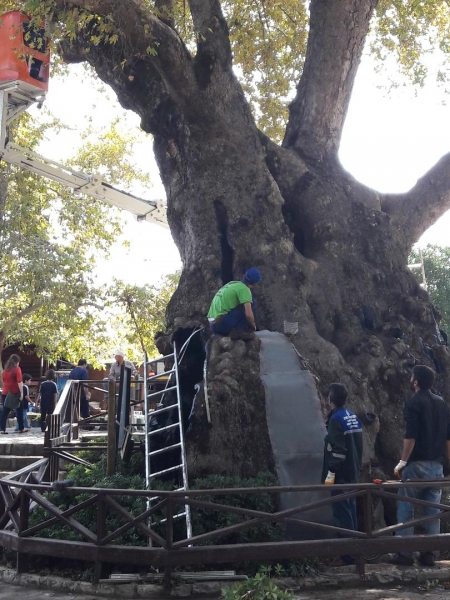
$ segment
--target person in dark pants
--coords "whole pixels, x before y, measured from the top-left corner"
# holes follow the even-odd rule
[[[345,407],[348,394],[346,387],[338,383],[332,383],[329,389],[329,398],[332,408],[326,420],[327,433],[325,439],[325,443],[322,480],[326,485],[356,483],[360,472],[363,448],[362,426],[360,421],[356,415]],[[350,498],[338,502],[334,502],[332,506],[334,526],[350,530],[357,530],[356,498]],[[343,566],[355,563],[354,558],[348,555],[344,555],[332,561],[331,566]],[[334,491],[331,495],[341,495],[346,491]]]
[[[10,410],[14,411],[19,406],[23,398],[23,389],[22,372],[19,366],[20,358],[17,354],[11,355],[6,363],[2,376],[3,382],[2,396],[4,397],[3,408],[0,419],[0,434],[6,435],[6,425]],[[23,413],[19,413],[18,418],[19,429],[17,433],[22,433],[26,432],[23,425]]]
[[[87,364],[86,359],[80,359],[78,362],[78,366],[73,369],[69,375],[69,380],[74,380],[83,381],[88,379]],[[80,415],[82,418],[86,418],[90,416],[89,403],[87,398],[85,386],[81,384],[80,397]]]
[[[36,405],[40,407],[41,419],[41,431],[45,432],[47,425],[46,419],[48,415],[52,414],[55,408],[57,399],[57,394],[56,375],[54,369],[49,369],[45,375],[45,381],[41,384],[37,400]]]
[[[252,267],[244,275],[241,281],[232,281],[223,286],[216,294],[213,299],[207,316],[213,333],[231,337],[237,339],[253,339],[256,328],[253,307],[253,302],[252,289],[261,281],[262,277],[258,269]]]
[[[20,417],[20,410],[22,413],[22,418],[23,428],[25,429],[29,427],[27,416],[29,407],[30,400],[29,393],[29,387],[31,380],[31,375],[27,374],[22,374],[23,386],[23,397],[21,403],[16,411],[17,424],[14,431],[20,431],[20,425],[19,421]]]
[[[413,369],[410,382],[414,395],[406,401],[404,409],[405,431],[401,459],[394,470],[395,476],[403,481],[418,479],[437,479],[443,477],[443,467],[450,457],[450,407],[441,397],[431,392],[435,376],[434,370],[424,365],[416,365]],[[406,501],[407,498],[417,498],[437,504],[441,502],[442,488],[426,487],[428,488],[401,488],[398,493],[400,499],[397,506],[397,523],[404,523],[414,519],[414,505]],[[399,553],[390,559],[390,563],[411,566],[415,563],[411,553]],[[429,535],[440,535],[440,521],[437,519],[424,523],[425,533]],[[419,562],[425,566],[433,566],[435,562],[434,552],[428,551],[419,554]],[[423,516],[429,516],[440,513],[439,508],[423,506]],[[413,526],[396,532],[396,536],[413,536]]]

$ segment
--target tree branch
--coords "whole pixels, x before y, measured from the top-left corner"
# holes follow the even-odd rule
[[[145,355],[147,352],[141,330],[133,308],[133,303],[129,295],[125,295],[124,300],[125,303],[135,328],[138,339],[141,346],[142,351]]]
[[[70,64],[76,64],[87,61],[88,57],[82,44],[77,40],[73,40],[69,41],[63,38],[58,44],[57,48],[58,52],[65,63]]]
[[[197,47],[196,66],[204,68],[206,67],[212,69],[214,64],[219,64],[223,70],[231,69],[232,63],[232,54],[228,26],[222,12],[220,0],[189,0],[189,4],[198,40]]]
[[[129,47],[125,58],[132,60],[140,59],[150,62],[160,76],[172,98],[187,106],[197,88],[194,74],[192,57],[179,36],[172,28],[145,8],[138,0],[130,0],[126,2],[118,2],[114,0],[56,0],[57,7],[64,12],[68,6],[82,8],[104,17],[111,16],[120,30],[120,34]],[[81,32],[81,41],[84,42]]]
[[[290,106],[290,118],[283,143],[285,147],[293,148],[299,153],[319,161],[336,157],[356,74],[360,61],[372,14],[379,0],[311,0],[310,9],[310,28],[304,69],[297,91],[296,97]]]
[[[408,244],[412,246],[430,226],[434,224],[446,211],[450,210],[450,152],[437,162],[417,183],[408,193],[399,195],[386,195],[382,204],[382,209],[391,216],[392,223],[404,232]]]
[[[1,331],[6,334],[11,327],[14,323],[22,318],[44,306],[45,302],[46,301],[36,302],[35,304],[33,300],[27,307],[15,314],[13,318],[8,321],[3,322],[1,325]]]
[[[155,8],[157,12],[157,16],[161,19],[160,20],[173,29],[175,28],[175,21],[173,16],[175,5],[175,0],[155,0]]]
[[[281,191],[283,198],[291,197],[295,194],[299,179],[308,172],[308,168],[296,152],[291,149],[283,148],[277,144],[262,132],[258,131],[260,139],[265,151],[266,163],[271,174]]]

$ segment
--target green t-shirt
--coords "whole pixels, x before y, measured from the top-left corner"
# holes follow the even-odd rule
[[[207,317],[214,320],[226,314],[239,305],[249,302],[252,302],[252,294],[250,289],[247,285],[240,281],[232,281],[221,288],[216,294],[211,304]]]

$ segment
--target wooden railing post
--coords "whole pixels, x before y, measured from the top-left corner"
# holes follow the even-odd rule
[[[109,380],[108,387],[108,399],[107,442],[107,472],[108,476],[113,475],[116,470],[117,444],[116,435],[116,386],[114,380]]]
[[[372,530],[373,523],[372,518],[372,492],[368,487],[364,496],[363,497],[364,504],[363,509],[364,526],[364,530],[366,534],[368,539],[370,539],[373,537]],[[363,554],[356,556],[356,569],[359,575],[363,579],[365,579],[365,556]]]
[[[97,507],[97,549],[100,553],[101,542],[106,534],[106,506],[103,498],[103,494],[99,493],[97,498],[98,502]],[[100,579],[102,579],[104,575],[104,565],[101,560],[97,557],[95,562],[94,573],[94,583],[99,583]]]
[[[42,476],[41,482],[46,482],[51,481],[51,471],[50,467],[51,449],[51,440],[50,429],[47,424],[44,434],[43,457],[48,459],[48,466]]]
[[[53,414],[49,416],[49,424],[47,427],[46,433],[49,432],[48,449],[49,447],[49,481],[57,481],[59,477],[59,458],[52,450],[51,443],[51,439],[58,438],[61,433],[61,414]]]
[[[172,550],[173,540],[174,525],[173,516],[173,501],[170,495],[167,497],[166,532],[166,550],[170,551]],[[167,589],[171,587],[171,581],[172,567],[166,566],[164,571],[164,575],[163,586]]]
[[[73,396],[73,409],[72,413],[73,417],[72,434],[72,440],[79,440],[79,431],[80,409],[81,387],[80,383],[77,383],[75,392]]]
[[[20,538],[22,532],[28,529],[29,522],[30,504],[30,499],[28,495],[23,488],[20,492],[20,516],[19,525],[20,529],[18,533]],[[17,573],[24,573],[28,571],[29,567],[29,557],[27,553],[17,551],[17,558],[16,567]]]
[[[0,517],[2,517],[6,512],[6,505],[4,499],[4,494],[2,489],[0,492]],[[0,545],[0,557],[2,557],[4,553],[4,549],[3,546]]]
[[[366,491],[364,507],[364,528],[367,535],[369,539],[373,537],[372,530],[373,525],[372,516],[372,503],[373,505],[372,496],[372,490],[368,489]]]

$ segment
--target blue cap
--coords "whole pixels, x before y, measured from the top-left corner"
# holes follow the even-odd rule
[[[246,271],[245,276],[245,280],[249,283],[254,284],[258,283],[262,280],[262,276],[260,272],[257,268],[251,268]]]

